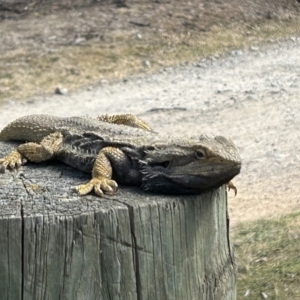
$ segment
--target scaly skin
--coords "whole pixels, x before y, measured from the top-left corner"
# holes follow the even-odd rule
[[[196,194],[226,183],[229,188],[236,189],[230,180],[240,172],[241,162],[238,151],[231,139],[220,136],[202,135],[195,137],[172,137],[160,135],[152,131],[148,124],[133,115],[125,114],[112,116],[101,116],[96,119],[84,117],[74,117],[64,118],[47,115],[33,115],[20,118],[6,126],[0,133],[0,141],[14,140],[27,141],[14,151],[0,160],[3,168],[15,169],[28,161],[39,162],[55,158],[78,169],[92,174],[92,178],[88,183],[78,186],[77,190],[80,195],[85,195],[93,190],[98,196],[103,197],[104,193],[114,194],[118,187],[117,182],[140,186],[147,191],[169,194]]]

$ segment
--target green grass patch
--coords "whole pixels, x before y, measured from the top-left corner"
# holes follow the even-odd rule
[[[265,293],[268,297],[267,299],[281,300],[288,299],[300,299],[300,212],[283,216],[277,219],[261,220],[251,223],[244,223],[235,228],[232,239],[235,247],[238,263],[238,294],[237,299],[264,299],[261,293]]]

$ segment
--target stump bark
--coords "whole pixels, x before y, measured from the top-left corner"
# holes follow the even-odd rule
[[[52,162],[38,165],[28,164],[16,172],[8,172],[0,175],[0,299],[60,299],[64,300],[115,299],[125,300],[144,299],[162,300],[169,299],[213,299],[217,300],[236,299],[236,271],[234,257],[229,238],[229,221],[227,215],[227,194],[224,187],[196,196],[164,196],[148,194],[137,188],[121,187],[116,195],[103,199],[94,196],[78,197],[71,187],[88,180],[89,176],[62,164]],[[0,157],[9,152],[15,145],[0,142]]]

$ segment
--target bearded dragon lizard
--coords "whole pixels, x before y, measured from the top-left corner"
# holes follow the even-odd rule
[[[78,195],[84,195],[93,191],[102,198],[105,194],[114,194],[118,187],[117,182],[124,184],[137,185],[147,191],[168,194],[195,194],[226,184],[236,192],[236,187],[229,181],[241,171],[241,161],[238,150],[231,139],[221,136],[215,136],[208,134],[202,134],[198,136],[186,137],[164,136],[156,133],[142,120],[131,114],[122,114],[111,116],[104,115],[94,119],[86,117],[59,117],[48,115],[31,115],[19,118],[8,125],[0,132],[0,141],[16,140],[27,142],[20,145],[12,152],[0,160],[0,164],[4,170],[17,168],[29,161],[38,163],[54,158],[78,169],[92,174],[92,179],[88,182],[77,187]]]

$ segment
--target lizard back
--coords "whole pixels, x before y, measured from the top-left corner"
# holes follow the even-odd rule
[[[84,133],[91,132],[97,133],[104,140],[117,143],[142,145],[150,139],[156,139],[157,135],[153,132],[148,131],[123,125],[107,123],[99,120],[87,117],[60,117],[49,115],[29,115],[17,119],[6,126],[0,133],[0,141],[5,141],[12,140],[30,142],[35,142],[39,143],[45,136],[58,131],[64,135],[71,134],[83,135]]]

